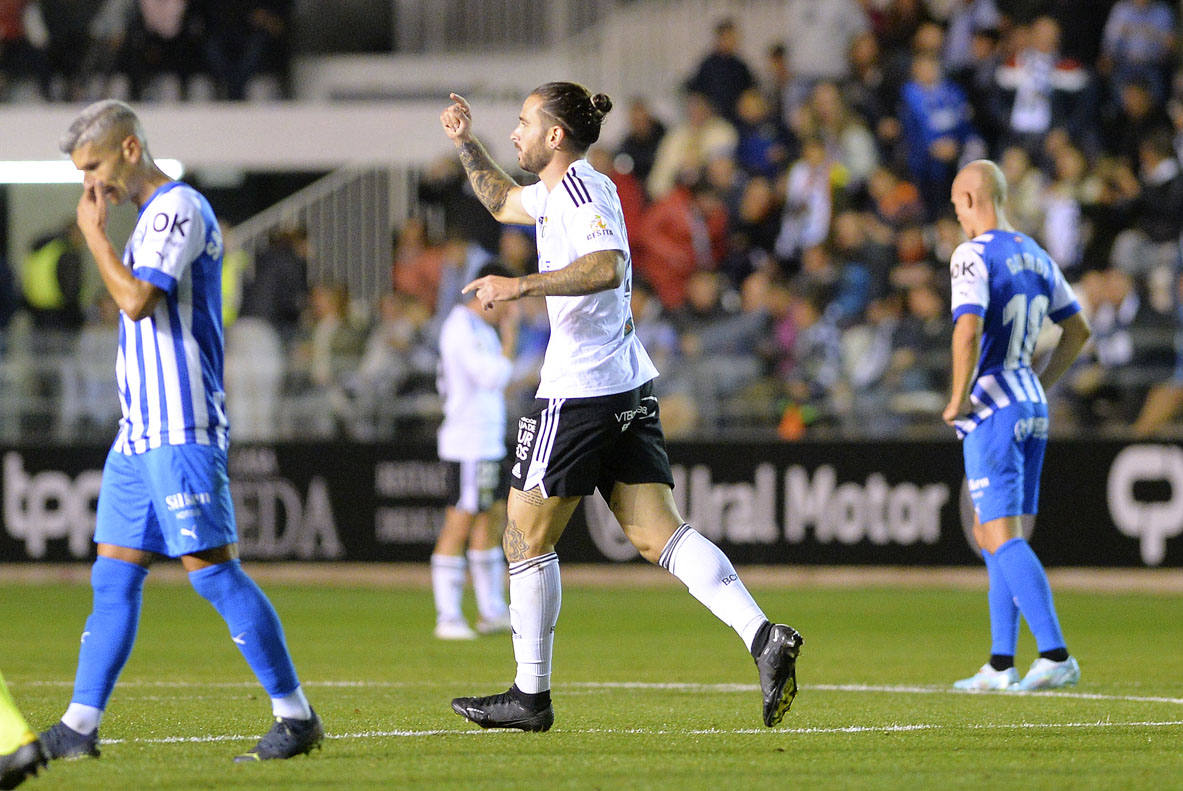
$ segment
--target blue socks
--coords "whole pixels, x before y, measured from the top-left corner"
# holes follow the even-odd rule
[[[1008,656],[1012,658],[1012,666],[1017,644],[1019,625],[1019,611],[1010,588],[1007,584],[994,554],[983,549],[981,554],[986,566],[989,582],[988,599],[992,644],[991,653],[995,656]],[[995,667],[996,670],[1006,669]]]
[[[272,698],[283,697],[295,691],[299,684],[286,644],[281,624],[272,606],[266,596],[242,569],[238,558],[227,562],[189,573],[192,587],[212,604],[228,625],[231,636],[263,687]]]
[[[1002,544],[994,554],[994,564],[998,567],[1000,575],[1018,603],[1018,607],[1035,637],[1038,650],[1042,653],[1064,649],[1065,643],[1055,610],[1050,587],[1042,565],[1024,538],[1014,538]],[[993,616],[993,584],[991,590],[991,611]]]
[[[147,569],[136,564],[99,555],[92,568],[93,609],[87,620],[82,637],[72,701],[101,710],[105,709],[117,679],[129,656],[135,640],[141,607],[143,583],[148,573]]]

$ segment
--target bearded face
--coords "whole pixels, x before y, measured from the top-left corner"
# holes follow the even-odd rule
[[[548,144],[548,136],[556,124],[541,110],[542,98],[531,94],[523,105],[518,125],[510,137],[517,151],[519,167],[524,171],[537,174],[545,168],[554,156],[555,150]]]

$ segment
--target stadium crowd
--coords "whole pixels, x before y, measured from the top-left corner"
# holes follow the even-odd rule
[[[1059,432],[1150,432],[1169,429],[1168,418],[1183,385],[1174,385],[1183,203],[1183,70],[1178,69],[1176,13],[1162,0],[949,0],[827,0],[820,12],[795,18],[758,64],[741,55],[742,18],[718,20],[709,50],[685,80],[676,117],[657,117],[655,97],[616,97],[628,131],[591,149],[588,160],[615,182],[624,207],[633,255],[633,310],[639,335],[663,374],[657,382],[667,434],[777,431],[782,438],[939,434],[948,385],[950,323],[947,263],[962,234],[949,209],[949,186],[960,164],[983,156],[1000,162],[1011,186],[1009,214],[1016,227],[1042,241],[1074,285],[1096,333],[1090,350],[1052,395]],[[298,231],[279,234],[250,268],[254,276],[228,287],[228,391],[234,416],[235,359],[258,360],[251,342],[237,359],[234,344],[260,326],[290,361],[281,371],[242,371],[267,383],[236,387],[256,416],[236,423],[236,437],[263,439],[285,433],[271,406],[279,393],[303,405],[292,423],[313,434],[377,438],[433,422],[439,411],[433,388],[439,324],[474,271],[492,258],[523,274],[536,265],[531,228],[499,229],[472,193],[451,156],[426,165],[420,177],[420,211],[392,239],[391,292],[359,314],[340,287],[292,275],[311,254]],[[510,410],[528,403],[548,330],[542,300],[525,300]],[[291,3],[245,3],[283,17]],[[0,0],[0,28],[15,4]],[[1160,407],[1139,420],[1149,395]],[[195,10],[220,3],[191,0]],[[235,91],[218,79],[219,96]]]

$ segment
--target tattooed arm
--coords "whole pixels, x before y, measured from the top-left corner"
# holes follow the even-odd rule
[[[493,161],[482,144],[471,132],[471,108],[464,98],[456,94],[449,94],[454,103],[441,114],[441,120],[445,133],[457,147],[461,161],[476,194],[495,219],[502,223],[533,225],[535,219],[525,212],[520,199],[521,187]]]
[[[607,250],[590,253],[580,257],[562,269],[530,274],[522,277],[510,278],[491,275],[472,281],[461,292],[467,294],[475,291],[484,308],[491,308],[494,302],[512,300],[528,296],[580,296],[616,288],[623,280],[626,268],[626,259],[620,251]]]

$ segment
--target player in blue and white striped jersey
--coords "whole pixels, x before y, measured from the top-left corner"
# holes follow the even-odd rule
[[[1080,667],[1067,650],[1044,569],[1022,534],[1022,516],[1034,518],[1049,424],[1046,391],[1070,367],[1091,333],[1074,295],[1055,262],[1033,239],[1010,228],[1004,209],[1007,191],[1004,175],[994,162],[979,159],[963,168],[953,183],[952,201],[958,220],[970,240],[956,247],[951,260],[953,327],[951,396],[942,417],[962,437],[966,474],[975,512],[974,533],[988,571],[992,659],[973,676],[954,683],[962,689],[1041,689],[1076,684]],[[1014,666],[1020,612],[1035,635],[1039,656],[1021,681]],[[1032,370],[1033,352],[1045,317],[1063,329],[1041,375]]]
[[[224,408],[221,303],[222,238],[210,206],[197,191],[168,177],[153,163],[139,119],[128,105],[110,100],[89,105],[73,122],[59,145],[84,175],[76,218],[104,283],[121,312],[116,372],[122,410],[119,432],[105,462],[96,515],[97,558],[92,571],[94,605],[83,634],[73,697],[63,718],[40,736],[51,758],[99,754],[97,730],[112,690],[133,646],[147,570],[155,556],[180,557],[194,588],[224,617],[234,641],[271,698],[275,724],[253,749],[235,759],[252,761],[304,754],[322,742],[323,729],[300,687],[278,618],[267,597],[242,570],[237,555],[237,537],[227,469],[228,423]],[[108,203],[133,202],[140,215],[121,259],[106,236]]]

